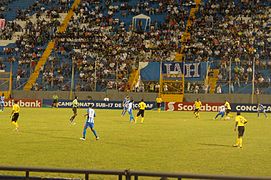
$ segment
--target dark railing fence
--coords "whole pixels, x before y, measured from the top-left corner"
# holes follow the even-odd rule
[[[178,180],[180,180],[184,178],[187,179],[209,179],[232,180],[267,180],[271,180],[271,177],[260,177],[238,176],[233,176],[211,175],[200,175],[184,173],[165,173],[151,172],[147,172],[127,170],[93,170],[71,169],[58,169],[48,168],[26,167],[4,167],[0,166],[0,171],[2,172],[7,171],[20,172],[24,172],[26,176],[9,176],[1,175],[1,172],[0,175],[0,179],[10,180],[21,179],[31,180],[32,179],[54,179],[63,180],[66,178],[44,178],[35,176],[31,176],[30,173],[38,173],[36,172],[51,173],[80,174],[85,176],[84,180],[89,180],[91,177],[91,175],[108,175],[115,176],[120,180],[124,179],[127,180],[133,180],[131,179],[137,180],[141,178],[147,177],[151,177],[156,178],[160,180],[167,180],[167,178],[175,178]]]

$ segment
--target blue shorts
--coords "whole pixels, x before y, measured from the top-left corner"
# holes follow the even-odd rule
[[[221,115],[223,117],[225,114],[225,112],[219,112],[218,115]]]
[[[86,122],[85,124],[85,128],[89,128],[88,127],[92,129],[94,128],[94,123]]]

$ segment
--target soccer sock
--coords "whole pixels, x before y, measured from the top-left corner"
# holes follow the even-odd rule
[[[86,128],[84,128],[83,133],[83,138],[85,138],[86,132]]]
[[[259,118],[259,110],[257,114],[258,116]]]
[[[239,145],[240,143],[239,136],[236,141],[236,145]]]
[[[18,128],[19,127],[17,122],[12,121],[12,125],[13,123],[15,127]]]
[[[161,112],[161,108],[158,108],[158,112]]]
[[[137,116],[135,119],[135,124],[137,122],[138,118]]]
[[[242,137],[240,137],[239,140],[239,147],[242,147]]]
[[[144,118],[142,116],[141,121],[142,124],[144,122]]]
[[[134,116],[132,115],[130,115],[130,121],[133,121],[134,120]]]
[[[267,117],[267,116],[265,112],[264,113],[266,119]]]
[[[95,130],[93,129],[91,129],[96,138],[98,137],[98,136]]]

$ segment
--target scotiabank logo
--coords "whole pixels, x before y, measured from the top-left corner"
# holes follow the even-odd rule
[[[184,102],[186,103],[176,102],[170,102],[166,103],[166,110],[169,111],[193,111],[194,109],[194,103]],[[202,103],[201,111],[216,112],[218,111],[219,106],[223,105],[220,103]]]
[[[21,100],[16,100],[18,101],[18,105],[21,107],[36,108],[41,108],[42,106],[42,104],[41,100],[37,100],[25,99],[19,99]],[[14,100],[9,99],[5,101],[5,107],[12,107],[14,103]]]

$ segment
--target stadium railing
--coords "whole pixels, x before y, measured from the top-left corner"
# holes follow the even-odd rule
[[[137,180],[141,177],[154,177],[162,179],[160,180],[165,180],[168,178],[175,178],[179,180],[183,178],[188,179],[210,179],[233,180],[256,180],[254,179],[261,180],[271,180],[271,177],[262,177],[238,176],[234,176],[212,175],[202,175],[198,174],[180,173],[163,173],[153,172],[133,171],[128,169],[126,170],[94,170],[72,169],[60,169],[50,168],[28,167],[8,167],[0,166],[0,171],[2,171],[25,172],[25,176],[4,176],[0,174],[0,179],[45,179],[43,178],[39,178],[30,176],[30,173],[35,173],[39,172],[48,173],[55,173],[76,174],[80,174],[85,176],[85,180],[89,180],[91,174],[92,175],[110,175],[117,176],[119,180],[122,180],[123,178],[127,180],[131,180],[133,178]],[[68,178],[61,178],[63,179],[67,179]]]

